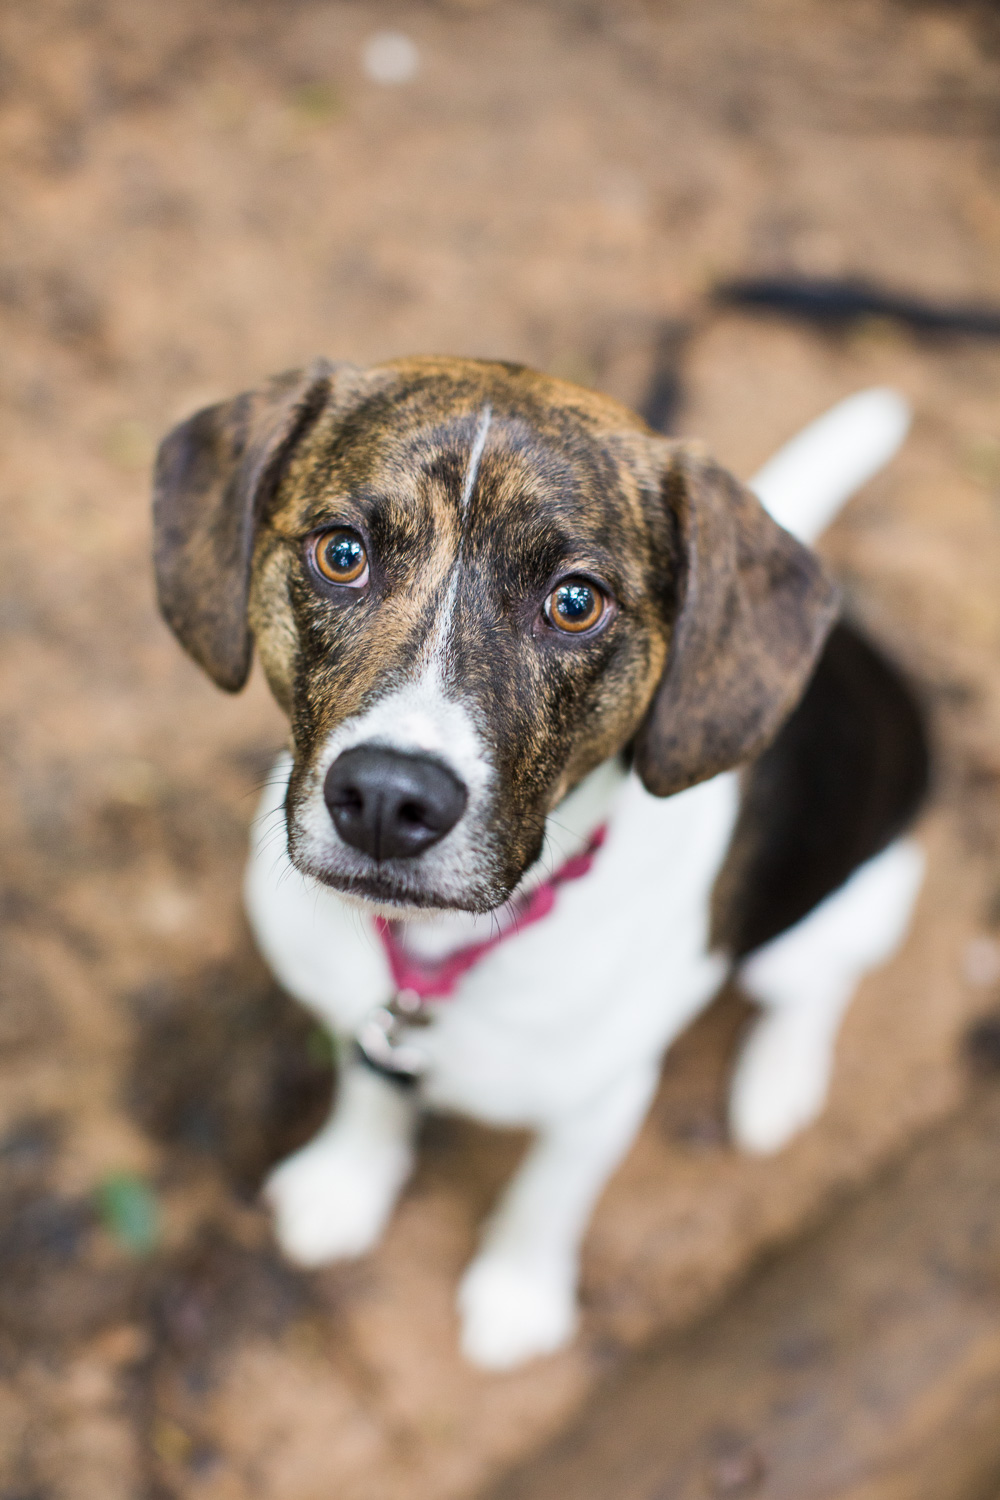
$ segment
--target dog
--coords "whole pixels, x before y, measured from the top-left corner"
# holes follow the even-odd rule
[[[796,440],[758,476],[755,496],[695,445],[663,438],[617,402],[514,364],[421,356],[364,369],[322,361],[190,417],[162,441],[155,472],[155,561],[161,610],[183,646],[222,689],[242,688],[254,649],[291,730],[253,831],[245,901],[258,943],[282,985],[330,1027],[340,1045],[336,1105],[318,1137],[274,1170],[265,1187],[284,1252],[303,1267],[361,1255],[376,1243],[410,1171],[420,1110],[457,1111],[499,1126],[530,1127],[535,1141],[491,1217],[458,1291],[462,1349],[470,1362],[496,1371],[557,1349],[574,1334],[579,1249],[594,1202],[635,1136],[655,1091],[663,1052],[732,974],[763,1010],[737,1061],[729,1114],[735,1142],[752,1151],[776,1151],[823,1108],[838,1027],[860,978],[902,942],[922,877],[922,853],[904,833],[925,795],[929,761],[921,711],[903,677],[841,613],[836,587],[806,543],[900,442],[907,422],[900,398],[881,390],[851,398]]]

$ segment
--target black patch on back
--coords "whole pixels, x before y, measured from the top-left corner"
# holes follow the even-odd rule
[[[855,627],[841,620],[832,630],[803,698],[769,749],[749,768],[730,855],[715,888],[713,940],[738,961],[790,928],[843,883],[856,868],[888,846],[914,817],[928,788],[929,754],[923,715],[906,680]]]

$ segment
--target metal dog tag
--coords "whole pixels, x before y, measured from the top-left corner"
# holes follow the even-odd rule
[[[355,1039],[355,1049],[359,1059],[374,1071],[403,1087],[415,1087],[426,1070],[428,1060],[425,1052],[407,1036],[408,1028],[428,1025],[431,1019],[420,996],[413,989],[402,989],[386,1004],[375,1007],[366,1018]]]

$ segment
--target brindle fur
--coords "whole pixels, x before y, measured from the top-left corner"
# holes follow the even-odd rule
[[[651,792],[666,796],[763,750],[802,691],[835,613],[835,593],[815,558],[775,524],[747,491],[693,448],[658,437],[622,405],[579,388],[511,364],[418,357],[362,370],[324,365],[280,378],[259,392],[198,414],[165,439],[156,473],[157,568],[163,612],[187,649],[220,685],[235,690],[246,678],[253,634],[270,687],[290,718],[295,761],[288,802],[293,807],[331,730],[403,681],[450,611],[446,683],[470,707],[497,773],[481,881],[468,895],[469,909],[487,909],[505,899],[540,852],[545,816],[596,765],[634,742],[637,770]],[[556,580],[574,571],[595,574],[609,585],[617,610],[606,630],[585,639],[563,637],[540,622],[540,607]],[[367,540],[371,569],[370,586],[356,594],[319,587],[304,564],[308,534],[332,525],[351,525]],[[480,415],[488,404],[493,417],[475,486],[464,510],[461,493]]]

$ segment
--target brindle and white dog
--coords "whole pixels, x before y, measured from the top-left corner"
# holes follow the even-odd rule
[[[899,674],[839,615],[835,589],[803,542],[896,447],[907,422],[898,397],[873,391],[835,408],[757,477],[761,501],[693,446],[664,439],[616,402],[511,364],[417,357],[366,369],[321,363],[191,417],[163,441],[156,474],[156,562],[162,610],[184,647],[221,687],[238,691],[249,673],[253,643],[292,732],[257,821],[246,891],[257,940],[284,986],[330,1026],[342,1044],[336,1108],[318,1138],[274,1171],[266,1188],[285,1252],[305,1266],[363,1253],[377,1240],[412,1165],[412,1135],[422,1107],[535,1130],[537,1139],[493,1215],[459,1292],[463,1349],[478,1364],[499,1369],[560,1346],[574,1331],[579,1247],[594,1202],[643,1121],[665,1049],[733,970],[764,1010],[738,1061],[730,1108],[735,1140],[755,1151],[776,1150],[823,1107],[838,1025],[860,977],[901,941],[922,874],[919,850],[899,837],[925,790],[926,752],[920,716]]]

